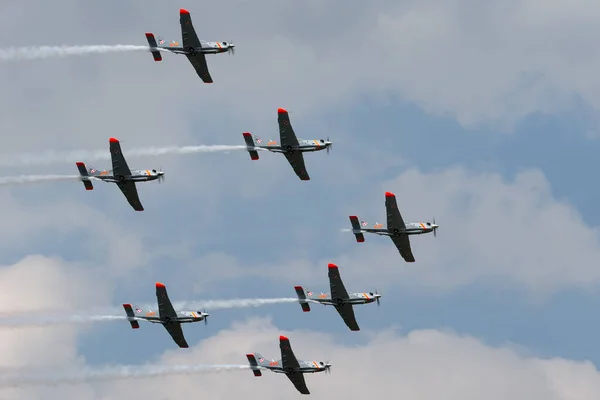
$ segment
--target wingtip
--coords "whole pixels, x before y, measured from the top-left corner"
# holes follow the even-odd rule
[[[188,10],[181,8],[180,11],[180,15],[188,15],[190,14]]]
[[[244,132],[243,135],[245,137],[251,137],[251,133],[247,132]]]
[[[295,289],[302,289],[302,286],[294,286]]]
[[[166,287],[163,283],[159,282],[156,282],[156,288],[166,288]]]
[[[387,197],[395,197],[395,196],[394,194],[390,192],[386,192],[385,195]]]
[[[128,303],[125,303],[121,305],[124,307],[131,307],[132,305]]]
[[[358,217],[356,216],[349,216],[349,217],[351,220],[356,219],[358,219]]]
[[[280,340],[290,340],[285,336],[281,335],[280,338]]]
[[[333,269],[335,269],[339,267],[336,264],[330,263],[328,264],[328,268]]]
[[[145,36],[149,38],[154,36],[153,33],[149,32],[147,32],[146,31]]]
[[[288,113],[288,111],[286,109],[282,108],[278,108],[278,113],[280,114],[284,113]]]
[[[79,161],[75,163],[77,164],[75,165],[80,166],[84,166],[84,163],[80,161]]]
[[[114,143],[118,143],[119,141],[119,140],[113,137],[111,137],[110,139],[109,137],[109,142]]]

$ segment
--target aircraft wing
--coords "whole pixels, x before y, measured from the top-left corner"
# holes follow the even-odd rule
[[[120,142],[115,138],[109,138],[109,147],[111,155],[113,170],[113,174],[115,177],[124,176],[130,176],[131,172],[123,155],[121,149]]]
[[[186,55],[196,72],[199,77],[201,78],[204,83],[213,83],[213,80],[209,72],[206,60],[205,55],[201,53],[197,53],[194,55]]]
[[[156,285],[156,293],[158,306],[159,310],[159,314],[161,318],[169,318],[173,319],[177,318],[177,314],[173,307],[171,302],[168,296],[166,288],[164,284],[157,282]]]
[[[308,173],[307,173],[302,153],[297,151],[289,153],[283,153],[297,175],[301,180],[310,180]]]
[[[290,368],[294,369],[298,369],[300,366],[298,361],[294,354],[292,349],[288,338],[284,336],[280,336],[280,348],[282,360],[282,365],[284,369]]]
[[[385,195],[386,197],[385,202],[387,218],[387,229],[400,229],[404,230],[406,227],[402,217],[398,209],[395,195],[387,191]]]
[[[351,304],[344,304],[340,305],[334,305],[334,306],[350,330],[355,331],[359,331],[360,329],[355,318],[353,307]]]
[[[306,384],[304,377],[302,373],[296,373],[292,374],[286,373],[286,375],[301,394],[306,394],[306,395],[310,394],[310,392],[307,387]]]
[[[164,324],[163,325],[175,342],[180,348],[188,348],[189,346],[185,338],[182,330],[181,323],[175,322],[174,322]]]
[[[180,9],[180,21],[182,36],[182,42],[184,50],[191,48],[197,49],[202,47],[201,43],[195,31],[190,14],[186,9]],[[186,56],[196,71],[199,77],[206,83],[214,83],[209,72],[205,56],[202,52],[198,52],[193,55],[187,54]]]
[[[328,275],[330,283],[331,295],[332,299],[335,300],[339,298],[344,299],[348,299],[349,297],[348,293],[342,281],[340,276],[338,267],[334,264],[328,264]]]
[[[135,211],[143,211],[144,209],[139,198],[135,183],[132,181],[126,181],[124,182],[117,182],[117,185]]]
[[[296,147],[299,146],[299,142],[297,138],[291,125],[288,113],[285,109],[279,108],[278,111],[278,121],[280,133],[280,137],[281,145],[284,149],[288,146]]]
[[[390,237],[396,246],[402,256],[406,262],[416,262],[412,252],[408,235],[403,234],[399,236],[390,236]]]

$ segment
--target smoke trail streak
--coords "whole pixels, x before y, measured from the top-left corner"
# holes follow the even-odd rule
[[[32,374],[21,376],[3,376],[0,380],[0,386],[5,387],[21,387],[28,386],[70,384],[82,383],[89,381],[99,381],[148,378],[157,376],[190,375],[199,373],[220,372],[251,369],[248,365],[142,365],[138,366],[130,365],[118,365],[101,368],[86,368],[61,375],[42,375],[36,376]]]
[[[32,153],[5,155],[0,159],[0,166],[10,167],[15,166],[23,166],[46,165],[57,163],[73,163],[77,161],[82,161],[86,162],[104,160],[110,160],[111,156],[109,151],[107,149],[93,151],[81,150],[66,152],[56,152],[48,151],[37,153]],[[199,145],[195,146],[178,146],[152,147],[126,150],[125,154],[127,158],[133,157],[154,156],[172,154],[187,154],[200,153],[225,152],[235,150],[246,150],[246,146],[238,145]]]
[[[205,309],[210,310],[236,308],[257,307],[266,305],[298,302],[298,298],[280,298],[264,299],[256,298],[254,299],[241,299],[219,300],[194,301],[190,302],[182,302],[174,303],[174,307],[180,309]]]
[[[80,176],[76,175],[21,175],[23,176],[4,177],[0,177],[0,186],[20,185],[38,183],[52,181],[61,181],[76,180],[80,180]]]
[[[54,57],[63,57],[75,55],[80,55],[116,52],[145,51],[150,51],[149,46],[125,45],[88,45],[86,46],[47,46],[25,47],[16,47],[4,49],[0,49],[0,61],[12,61],[21,60],[42,59]]]
[[[54,325],[73,324],[77,324],[106,321],[125,320],[127,319],[125,315],[65,315],[61,316],[45,315],[32,315],[22,316],[14,315],[16,316],[0,317],[0,328],[14,328],[37,327],[41,327]]]

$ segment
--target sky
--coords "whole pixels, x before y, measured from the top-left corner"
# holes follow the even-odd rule
[[[163,168],[166,180],[137,185],[145,211],[134,212],[114,185],[99,183],[89,192],[77,181],[0,187],[0,361],[3,383],[15,372],[50,380],[54,374],[93,371],[78,384],[0,386],[1,399],[114,399],[134,395],[149,399],[184,398],[192,393],[217,399],[273,399],[301,397],[286,378],[266,371],[257,379],[247,370],[207,371],[136,378],[134,373],[150,366],[246,364],[245,353],[256,352],[278,359],[278,335],[287,335],[298,358],[332,362],[331,373],[305,376],[312,398],[375,396],[382,398],[576,400],[596,399],[600,394],[599,320],[596,311],[600,298],[599,188],[595,183],[600,133],[600,87],[597,83],[600,4],[589,0],[543,2],[539,0],[413,0],[369,2],[322,0],[291,3],[266,0],[184,1],[129,0],[104,2],[8,0],[0,4],[0,49],[49,45],[146,45],[144,32],[153,32],[167,40],[180,40],[179,8],[189,9],[199,38],[236,43],[236,53],[206,56],[214,84],[202,84],[184,57],[166,53],[159,64],[143,51],[0,62],[0,126],[3,136],[0,159],[26,153],[108,150],[108,137],[118,137],[131,168]],[[156,281],[166,284],[172,302],[294,297],[294,285],[327,292],[327,263],[336,263],[348,291],[380,291],[381,307],[371,304],[354,307],[361,331],[350,332],[332,307],[315,307],[307,314],[295,302],[244,308],[207,308],[209,322],[183,326],[190,349],[178,349],[162,327],[145,323],[133,331],[125,320],[10,327],[13,313],[43,318],[110,311],[119,315],[122,303],[154,304]],[[286,108],[297,136],[308,139],[331,138],[333,150],[304,155],[311,181],[300,181],[281,155],[262,152],[256,162],[244,151],[128,158],[127,151],[151,146],[244,145],[242,131],[276,140],[278,107]],[[360,244],[348,231],[350,214],[372,223],[385,221],[384,192],[395,192],[404,220],[439,223],[438,234],[410,238],[416,263],[405,263],[389,239],[370,235]],[[5,166],[1,175],[77,174],[76,161],[107,169],[110,162],[75,160],[47,165]],[[93,380],[93,372],[112,367],[128,379]]]

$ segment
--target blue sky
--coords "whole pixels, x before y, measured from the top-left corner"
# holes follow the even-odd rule
[[[585,388],[586,397],[600,391],[596,340],[600,326],[595,315],[600,277],[594,262],[600,255],[596,188],[597,116],[600,94],[591,82],[600,63],[586,49],[595,25],[581,16],[600,13],[598,5],[582,2],[563,12],[524,0],[473,7],[470,1],[383,2],[367,9],[333,1],[283,5],[277,2],[210,2],[205,5],[126,1],[84,6],[73,0],[61,0],[60,8],[34,0],[7,4],[0,16],[0,35],[15,38],[11,45],[144,43],[143,32],[152,31],[169,39],[179,37],[177,9],[187,7],[203,39],[234,41],[237,55],[208,57],[214,85],[201,84],[184,58],[167,54],[160,64],[144,53],[108,54],[2,62],[0,116],[6,155],[35,152],[108,149],[108,137],[120,138],[124,154],[139,147],[208,144],[243,144],[242,131],[277,139],[277,107],[287,108],[299,138],[332,138],[333,150],[304,156],[311,181],[301,182],[281,155],[264,153],[254,162],[245,151],[127,158],[131,168],[163,168],[166,182],[137,185],[145,212],[134,213],[114,185],[98,183],[90,193],[79,183],[65,182],[1,188],[0,294],[6,311],[46,313],[57,308],[66,313],[138,303],[155,303],[154,282],[165,282],[173,302],[209,299],[294,297],[293,285],[327,291],[327,262],[337,263],[349,291],[381,291],[383,304],[355,307],[361,333],[349,332],[333,309],[319,306],[304,314],[297,303],[210,310],[209,325],[194,324],[183,327],[191,349],[178,350],[162,327],[146,324],[134,332],[125,321],[0,331],[1,367],[79,368],[109,364],[245,363],[244,352],[253,351],[277,358],[277,335],[288,334],[299,358],[331,358],[338,376],[306,378],[315,398],[368,394],[460,398],[578,398],[574,388]],[[276,398],[278,393],[295,394],[287,381],[270,376],[256,382],[247,371],[210,376],[157,377],[137,394],[149,398],[182,394],[199,384],[207,396],[230,399],[249,393]],[[370,237],[359,245],[348,231],[350,214],[373,222],[384,222],[384,191],[395,192],[405,221],[429,221],[433,216],[440,225],[437,238],[427,235],[410,238],[417,263],[405,264],[388,238]],[[131,389],[112,383],[54,390],[50,395],[91,399],[129,394]],[[6,168],[4,174],[76,174],[75,161],[44,166]],[[356,360],[377,359],[380,369],[356,370]],[[544,40],[557,32],[572,33],[573,43]],[[17,399],[39,395],[38,388],[11,393]],[[25,17],[44,35],[34,33],[20,23]],[[67,19],[59,9],[71,9],[76,17]],[[361,387],[346,384],[359,375]],[[90,163],[98,169],[110,166],[102,161]],[[423,383],[438,379],[437,390]]]

